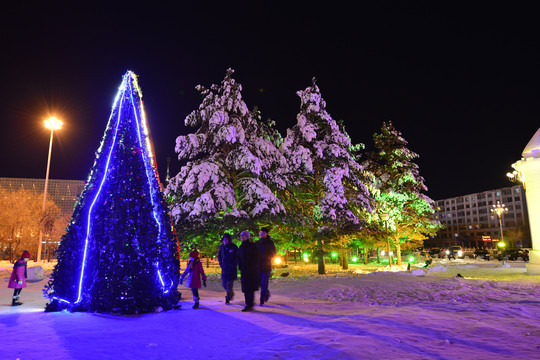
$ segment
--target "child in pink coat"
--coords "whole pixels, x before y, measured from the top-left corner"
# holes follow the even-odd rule
[[[26,250],[24,250],[21,256],[21,258],[16,261],[13,267],[12,273],[8,283],[8,288],[13,288],[14,290],[12,304],[12,306],[18,306],[23,304],[18,301],[22,288],[26,287],[27,267],[27,261],[31,258],[30,253]]]
[[[199,298],[200,300],[198,289],[201,288],[201,276],[202,276],[203,283],[206,288],[206,277],[201,261],[200,261],[198,252],[196,249],[189,253],[190,258],[188,263],[184,272],[180,278],[180,284],[187,278],[185,286],[191,289],[193,296],[194,306],[193,304],[193,309],[199,308]]]

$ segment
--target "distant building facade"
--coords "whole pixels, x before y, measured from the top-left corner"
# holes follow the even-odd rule
[[[507,208],[508,212],[502,215],[503,229],[504,236],[508,232],[521,234],[520,239],[504,238],[508,246],[515,246],[530,247],[531,245],[526,199],[523,185],[514,186],[435,201],[438,209],[434,216],[446,227],[439,231],[436,236],[425,240],[424,244],[426,248],[438,247],[443,248],[453,245],[460,245],[467,248],[490,248],[495,247],[497,242],[500,238],[500,226],[497,214],[490,211],[498,201]]]
[[[85,181],[79,180],[71,180],[49,179],[48,184],[48,199],[53,200],[60,209],[63,214],[71,215],[73,211],[76,200],[83,190],[85,185]],[[0,178],[0,188],[11,191],[16,191],[22,189],[31,191],[37,194],[43,194],[45,185],[45,179],[21,178]]]

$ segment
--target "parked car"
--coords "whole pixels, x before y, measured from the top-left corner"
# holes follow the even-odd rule
[[[462,247],[460,246],[451,246],[446,250],[446,254],[448,257],[448,259],[453,258],[453,259],[462,258],[464,257],[464,253]]]
[[[512,260],[512,261],[520,259],[524,261],[528,261],[529,259],[529,255],[527,250],[524,250],[520,248],[507,248],[502,253],[498,254],[497,259],[501,261],[504,260]]]
[[[439,258],[439,257],[441,253],[441,249],[439,248],[433,248],[429,250],[429,255],[433,258]]]
[[[474,250],[474,257],[477,258],[489,260],[490,258],[490,254],[488,250],[484,248],[479,248]]]

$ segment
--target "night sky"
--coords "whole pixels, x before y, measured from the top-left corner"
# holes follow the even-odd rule
[[[370,4],[340,1],[288,1],[217,2],[201,1],[151,2],[146,5],[133,1],[120,5],[97,5],[92,2],[24,1],[2,6],[0,18],[1,43],[0,117],[2,124],[0,177],[45,178],[49,133],[41,124],[52,113],[64,121],[64,128],[55,135],[50,178],[86,180],[109,117],[113,100],[124,73],[129,69],[138,74],[162,179],[166,173],[167,156],[171,156],[171,174],[180,170],[174,151],[176,136],[196,130],[184,126],[184,118],[199,106],[201,98],[194,86],[220,83],[228,67],[235,69],[235,77],[243,86],[243,96],[249,109],[258,106],[264,118],[274,118],[281,133],[295,124],[300,102],[296,92],[307,87],[315,76],[332,118],[343,121],[354,143],[365,143],[368,150],[373,149],[372,135],[380,129],[382,122],[391,120],[409,143],[409,148],[420,155],[417,163],[429,189],[427,195],[435,200],[513,185],[505,176],[540,125],[539,29],[536,9],[513,2],[466,2],[374,1]]]

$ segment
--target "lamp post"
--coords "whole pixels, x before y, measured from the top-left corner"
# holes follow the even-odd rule
[[[503,229],[502,224],[502,215],[508,211],[504,204],[502,204],[498,201],[497,200],[497,204],[492,206],[494,207],[491,210],[492,213],[496,213],[498,217],[500,226],[500,228],[501,242],[504,243]]]
[[[42,211],[42,216],[46,207],[46,203],[48,187],[48,182],[50,166],[51,157],[54,131],[62,128],[63,122],[55,117],[51,117],[44,121],[44,125],[47,129],[51,130],[47,166],[45,182],[44,191],[44,195]],[[43,230],[41,225],[40,227],[39,240],[36,261],[40,261],[41,259],[42,246]]]
[[[388,224],[389,214],[387,213],[382,213],[380,216],[383,221],[385,221],[385,233],[387,244],[387,251],[388,255],[389,265],[390,267],[392,264],[390,250],[390,246],[388,234]]]

